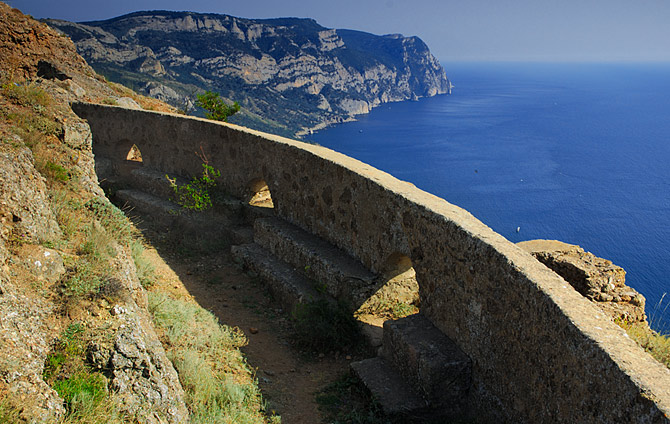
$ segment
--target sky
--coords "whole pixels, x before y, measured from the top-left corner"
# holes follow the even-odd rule
[[[3,0],[12,6],[37,18],[55,18],[76,21],[101,20],[140,10],[186,10],[198,12],[219,13],[248,18],[265,18],[290,16],[313,18],[325,27],[353,29],[379,34],[398,33],[418,36],[427,43],[432,52],[441,62],[464,61],[670,61],[670,0],[410,0],[192,0],[186,1],[164,0]]]

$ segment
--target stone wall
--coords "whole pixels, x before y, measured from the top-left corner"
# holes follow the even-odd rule
[[[201,119],[97,105],[74,104],[74,111],[89,121],[93,134],[93,148],[102,173],[124,175],[126,155],[134,143],[139,147],[145,167],[185,176],[200,174],[202,161],[196,153],[204,153],[212,165],[222,171],[222,181],[228,193],[249,198],[261,180],[268,184],[277,215],[329,241],[353,255],[373,271],[380,272],[389,258],[401,254],[410,258],[420,287],[421,311],[473,360],[473,382],[468,401],[472,412],[493,422],[553,422],[670,423],[670,370],[651,358],[600,311],[556,274],[464,210],[359,161],[323,148],[231,125]]]

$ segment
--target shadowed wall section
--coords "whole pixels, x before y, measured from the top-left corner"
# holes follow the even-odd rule
[[[339,246],[378,274],[387,271],[389,258],[400,258],[415,269],[419,290],[421,313],[457,344],[472,360],[472,381],[468,403],[479,415],[509,422],[555,422],[670,423],[670,370],[651,358],[593,305],[556,274],[472,216],[468,212],[359,161],[323,148],[231,125],[194,118],[97,105],[74,104],[75,112],[89,121],[93,135],[93,148],[101,179],[108,173],[123,177],[127,153],[134,143],[142,153],[143,166],[184,176],[198,175],[202,168],[198,152],[204,152],[211,165],[222,171],[221,181],[226,191],[243,199],[266,183],[277,215]]]

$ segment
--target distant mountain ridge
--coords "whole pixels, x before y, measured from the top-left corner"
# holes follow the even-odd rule
[[[292,135],[350,119],[382,103],[427,97],[449,92],[450,83],[441,65],[420,38],[395,35],[378,36],[358,31],[327,29],[312,19],[293,18],[249,19],[224,15],[187,12],[154,11],[133,13],[108,20],[78,23],[56,20],[44,20],[50,25],[71,37],[80,53],[99,72],[116,81],[182,108],[191,104],[197,92],[208,90],[219,92],[226,98],[240,103],[244,110],[234,121],[250,127],[286,135]]]

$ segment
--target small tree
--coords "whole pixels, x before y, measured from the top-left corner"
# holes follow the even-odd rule
[[[226,122],[228,117],[234,114],[240,110],[240,105],[236,102],[231,106],[227,105],[220,97],[220,94],[208,91],[203,94],[198,94],[197,97],[196,105],[206,110],[205,116],[209,119]]]

